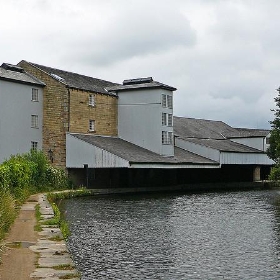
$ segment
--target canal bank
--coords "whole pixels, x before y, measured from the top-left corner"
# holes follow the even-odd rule
[[[5,240],[5,252],[3,253],[2,262],[0,266],[0,279],[4,280],[19,279],[23,280],[32,279],[80,279],[79,274],[75,267],[67,248],[61,232],[57,225],[43,225],[45,221],[52,219],[55,216],[53,210],[47,199],[45,194],[38,194],[30,197],[20,209],[19,214]],[[42,231],[36,231],[34,227],[37,223],[35,215],[35,205],[39,205],[41,216],[40,224]]]
[[[117,188],[93,188],[88,190],[94,195],[98,195],[130,193],[139,193],[174,192],[187,192],[222,191],[235,191],[242,190],[265,189],[269,189],[273,187],[272,183],[268,181],[257,181],[255,182],[244,182],[222,183],[215,183],[187,184],[176,185],[172,186],[144,187]]]

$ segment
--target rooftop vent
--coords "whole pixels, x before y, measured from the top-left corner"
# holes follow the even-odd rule
[[[24,69],[16,65],[13,65],[8,63],[4,63],[1,65],[1,69],[2,67],[3,69],[17,72],[22,73],[24,72]]]
[[[153,82],[153,78],[152,77],[148,77],[146,78],[142,78],[132,79],[128,79],[123,81],[123,85],[129,85],[138,84],[149,83]]]
[[[64,78],[60,77],[60,76],[53,73],[50,74],[50,75],[57,80],[61,82],[65,82]]]

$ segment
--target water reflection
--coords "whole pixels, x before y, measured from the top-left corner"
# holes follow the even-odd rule
[[[77,264],[83,275],[83,279],[280,279],[279,253],[280,219],[280,194],[276,191],[253,191],[246,192],[210,193],[175,195],[144,195],[80,198],[66,201],[67,217],[71,224],[72,235],[68,242],[71,251]]]

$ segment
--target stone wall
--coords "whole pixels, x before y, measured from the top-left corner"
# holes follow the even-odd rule
[[[75,133],[94,133],[99,135],[117,136],[117,98],[113,96],[88,92],[86,91],[71,89],[70,92],[70,124],[69,131]],[[95,131],[89,131],[89,120],[95,120]],[[95,106],[89,105],[89,98],[90,94],[94,96]]]
[[[43,151],[48,155],[52,150],[52,161],[55,166],[65,168],[66,164],[66,132],[89,133],[89,120],[95,120],[95,131],[90,133],[105,135],[117,135],[117,97],[101,94],[95,94],[95,106],[89,106],[89,92],[78,90],[69,89],[62,83],[52,77],[43,71],[25,61],[21,61],[18,65],[45,83],[46,85],[43,92]]]
[[[61,83],[46,73],[33,66],[25,61],[20,61],[19,66],[25,69],[25,71],[30,73],[45,83],[46,85],[43,92],[43,150],[48,156],[51,149],[53,155],[52,159],[54,166],[65,168],[66,156],[66,133],[68,130],[69,117],[68,112],[69,95],[65,85]]]

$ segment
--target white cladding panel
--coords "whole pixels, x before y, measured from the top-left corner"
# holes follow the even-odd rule
[[[215,161],[220,162],[220,152],[217,150],[207,147],[190,142],[189,142],[186,140],[178,138],[175,138],[175,146],[183,149],[196,154]]]
[[[174,155],[174,145],[166,145],[162,144],[162,130],[168,131],[173,133],[173,126],[170,127],[166,126],[162,127],[162,111],[173,115],[173,109],[163,108],[161,103],[162,101],[162,94],[173,96],[173,92],[162,89],[142,89],[140,90],[122,91],[118,93],[118,134],[120,138],[161,155]]]
[[[83,168],[84,164],[88,164],[88,168],[102,168],[125,167],[129,167],[129,162],[104,150],[97,147],[81,140],[71,135],[67,134],[66,137],[66,168]]]
[[[266,148],[265,138],[263,137],[255,137],[253,138],[237,138],[229,139],[232,141],[238,143],[243,144],[248,146],[262,151],[266,151],[267,147]]]
[[[266,154],[248,153],[235,153],[225,152],[221,152],[221,164],[244,164],[263,165],[270,165],[274,164],[274,161],[270,160]]]
[[[0,80],[0,163],[7,159],[12,155],[29,152],[31,148],[31,141],[38,143],[38,149],[42,149],[42,135],[43,101],[43,89],[40,87],[23,84]],[[38,115],[38,128],[31,128],[31,115]],[[38,89],[38,93],[39,101],[37,102],[31,101],[32,92],[32,88]]]

